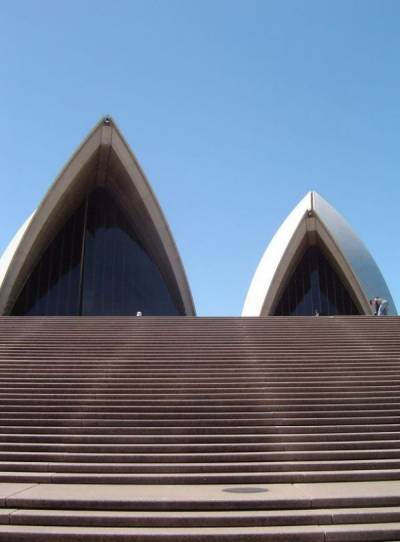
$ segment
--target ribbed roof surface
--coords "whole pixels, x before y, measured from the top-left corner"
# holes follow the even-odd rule
[[[400,319],[395,317],[145,318],[28,318],[4,317],[0,319],[0,493],[3,498],[0,513],[0,540],[155,540],[223,540],[392,540],[400,534]]]

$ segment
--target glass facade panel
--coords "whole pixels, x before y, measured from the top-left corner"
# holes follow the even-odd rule
[[[307,248],[291,276],[283,292],[275,310],[275,315],[313,315],[317,312],[321,315],[356,315],[360,313],[349,292],[324,254],[318,246],[311,246]]]
[[[44,253],[26,283],[19,296],[11,314],[16,315],[78,315],[79,303],[79,288],[82,244],[84,221],[84,209],[82,205],[68,220]]]
[[[140,311],[145,315],[177,315],[178,313],[159,270],[151,259],[135,234],[128,220],[105,190],[98,189],[89,197],[88,207],[83,278],[82,307],[82,315],[130,315]]]
[[[135,315],[138,310],[144,315],[175,315],[179,314],[160,271],[139,240],[123,211],[117,206],[110,192],[102,188],[98,188],[88,195],[86,201],[66,222],[42,256],[23,288],[11,313],[18,315]]]

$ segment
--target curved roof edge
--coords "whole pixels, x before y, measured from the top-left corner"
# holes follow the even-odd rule
[[[45,242],[54,230],[55,215],[72,204],[85,190],[82,183],[87,181],[83,179],[85,170],[91,169],[92,176],[101,177],[102,163],[108,160],[111,149],[116,156],[132,186],[132,190],[139,195],[142,204],[145,208],[163,251],[166,264],[172,271],[171,275],[177,286],[185,315],[195,315],[194,303],[183,265],[166,219],[141,167],[111,117],[105,117],[98,123],[81,144],[51,186],[37,209],[26,221],[13,238],[0,259],[0,314],[6,314],[15,298],[15,288],[20,287],[21,275],[26,276],[26,266],[31,267],[35,258],[43,248]]]
[[[288,216],[279,228],[264,253],[254,275],[247,294],[241,316],[253,316],[270,315],[273,310],[276,299],[289,267],[298,249],[308,232],[313,231],[317,232],[337,263],[351,287],[365,315],[371,314],[369,299],[377,295],[386,298],[389,302],[389,314],[396,315],[397,311],[389,290],[381,272],[367,248],[354,232],[346,220],[325,200],[315,192],[308,192]]]

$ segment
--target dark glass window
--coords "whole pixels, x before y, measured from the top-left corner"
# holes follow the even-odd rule
[[[140,311],[145,315],[173,315],[178,313],[159,270],[147,253],[124,214],[104,189],[97,189],[92,193],[88,203],[84,269],[83,274],[82,315],[130,315]]]
[[[69,218],[42,256],[22,290],[13,309],[12,315],[133,315],[140,310],[143,315],[175,315],[179,313],[170,295],[164,279],[137,236],[125,214],[116,203],[108,190],[98,188],[89,195],[86,202]]]
[[[12,315],[77,315],[79,310],[79,300],[80,274],[84,217],[84,209],[82,205],[67,221],[42,256],[22,290],[12,311]]]
[[[275,315],[314,315],[316,311],[321,315],[356,315],[360,313],[350,293],[323,252],[316,244],[307,248],[291,276],[280,298],[275,310]]]

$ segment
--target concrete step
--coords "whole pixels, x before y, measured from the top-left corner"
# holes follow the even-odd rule
[[[383,412],[381,416],[357,416],[351,415],[340,417],[323,416],[319,417],[308,416],[304,417],[287,417],[281,416],[255,417],[214,417],[202,418],[201,416],[190,418],[181,417],[171,418],[150,418],[138,416],[134,417],[118,415],[114,417],[107,417],[104,413],[103,417],[93,417],[86,413],[80,416],[60,417],[4,417],[0,419],[1,426],[52,426],[61,426],[80,427],[84,426],[99,427],[190,427],[194,428],[199,427],[206,428],[210,426],[227,428],[245,426],[250,428],[254,426],[267,428],[271,426],[276,427],[277,423],[282,426],[306,426],[312,423],[312,427],[316,430],[319,426],[334,425],[352,425],[364,423],[379,424],[392,425],[397,427],[400,417],[396,415],[387,415]]]
[[[268,426],[246,425],[226,426],[222,425],[206,426],[191,426],[187,425],[173,426],[164,425],[156,426],[144,426],[131,425],[127,427],[112,425],[105,426],[86,424],[72,426],[46,425],[0,425],[0,434],[20,434],[26,431],[30,434],[77,435],[115,435],[119,436],[126,435],[144,436],[148,435],[171,436],[191,436],[214,435],[221,436],[226,434],[231,435],[277,435],[282,434],[295,436],[300,434],[302,439],[306,434],[315,439],[317,435],[336,435],[340,434],[351,437],[355,433],[370,433],[377,436],[380,432],[384,434],[400,431],[400,424],[369,424],[365,423],[361,424],[335,425],[322,425],[318,426],[306,425],[285,425],[277,424]]]
[[[400,507],[377,507],[373,508],[343,508],[295,510],[285,510],[211,511],[152,511],[62,510],[52,509],[48,510],[34,509],[0,509],[0,524],[27,525],[108,527],[148,527],[155,528],[170,527],[174,528],[191,527],[254,527],[300,525],[326,525],[333,524],[338,525],[370,523],[385,523],[400,522]]]
[[[322,440],[315,442],[286,442],[282,440],[278,443],[267,443],[260,441],[251,443],[229,442],[219,443],[199,442],[190,444],[172,443],[155,443],[151,444],[141,443],[117,442],[92,444],[83,442],[75,443],[69,442],[33,442],[31,437],[25,436],[20,437],[20,443],[14,440],[4,439],[0,436],[0,452],[64,452],[104,454],[114,453],[135,454],[147,453],[152,454],[166,453],[183,454],[236,453],[241,452],[245,453],[262,452],[316,452],[370,450],[400,450],[400,440],[364,440],[360,442],[354,441],[327,441]]]
[[[228,541],[243,542],[247,541],[262,542],[267,540],[300,542],[304,541],[311,542],[325,542],[324,531],[316,526],[276,527],[221,528],[187,528],[183,529],[165,528],[161,529],[147,528],[136,528],[80,527],[0,525],[0,541],[9,542],[66,542],[88,540],[95,542],[115,541],[132,542],[161,542],[170,541],[177,542],[202,541],[213,542]],[[390,533],[395,532],[396,527],[392,526]]]
[[[333,411],[305,410],[276,412],[273,407],[270,412],[230,412],[226,409],[222,412],[165,412],[90,412],[81,408],[79,411],[69,412],[53,412],[37,411],[33,409],[20,412],[14,412],[9,409],[1,409],[0,420],[17,419],[32,419],[61,420],[67,417],[72,420],[82,418],[95,420],[100,419],[114,420],[127,419],[132,421],[146,419],[150,421],[159,420],[177,421],[182,420],[206,422],[212,420],[235,422],[239,420],[244,422],[260,420],[296,418],[315,420],[319,419],[332,418],[332,414],[335,413],[335,418],[340,417],[353,419],[368,417],[373,419],[400,416],[400,409],[386,409],[362,409],[355,411],[347,411],[338,409]]]
[[[21,461],[57,461],[61,460],[75,462],[100,462],[105,459],[117,463],[125,463],[129,462],[144,463],[171,463],[226,462],[230,463],[253,462],[298,461],[324,461],[357,460],[400,459],[400,449],[387,450],[375,449],[368,450],[346,450],[324,451],[280,451],[262,452],[256,451],[246,452],[193,453],[111,453],[82,453],[70,451],[66,452],[26,452],[22,451],[0,452],[0,461],[12,461],[13,459]]]
[[[350,371],[346,374],[339,370],[324,371],[317,376],[313,373],[305,371],[292,371],[289,377],[281,365],[279,372],[270,370],[256,373],[248,371],[233,375],[227,371],[224,373],[200,375],[196,378],[191,372],[185,376],[179,372],[174,375],[170,372],[151,375],[151,369],[139,375],[136,371],[120,373],[108,370],[100,375],[95,376],[75,369],[73,378],[69,371],[45,373],[39,372],[31,378],[22,375],[16,376],[15,372],[6,372],[0,367],[0,374],[2,382],[14,386],[30,386],[34,384],[39,386],[58,385],[70,386],[75,385],[83,387],[93,382],[106,383],[118,387],[128,387],[132,385],[167,387],[172,385],[193,388],[206,386],[215,387],[221,385],[225,387],[248,386],[289,383],[295,385],[324,383],[328,379],[341,381],[345,379],[351,383],[364,382],[378,382],[399,381],[399,370],[384,370],[380,372],[376,370],[364,371]]]
[[[64,404],[74,406],[78,404],[105,406],[109,400],[111,405],[122,406],[139,407],[147,405],[177,407],[185,406],[196,407],[226,407],[242,405],[252,407],[257,405],[266,407],[271,404],[281,404],[286,401],[294,403],[296,401],[306,404],[331,404],[351,401],[356,404],[362,403],[372,395],[378,403],[393,396],[390,390],[385,391],[381,390],[370,392],[356,390],[352,392],[348,390],[331,393],[318,391],[312,392],[291,392],[289,397],[286,393],[271,391],[263,393],[235,394],[220,394],[220,396],[209,394],[192,395],[187,393],[163,394],[155,394],[151,402],[151,394],[121,393],[110,396],[103,393],[90,394],[89,392],[73,394],[69,393],[58,394],[60,398],[56,398],[50,394],[41,393],[37,394],[9,393],[3,392],[1,399],[1,404],[6,406],[31,404],[48,405],[60,405]]]
[[[233,392],[238,393],[256,392],[260,393],[267,390],[289,390],[303,388],[306,382],[309,391],[313,389],[330,390],[342,387],[346,389],[360,388],[387,389],[397,389],[400,384],[400,378],[391,377],[386,380],[368,379],[350,380],[345,377],[331,377],[331,381],[327,384],[327,379],[314,382],[308,382],[304,380],[290,381],[281,380],[278,382],[268,381],[267,377],[257,382],[247,382],[242,380],[235,383],[209,382],[188,383],[184,382],[175,382],[165,383],[150,382],[146,383],[140,382],[123,383],[115,382],[110,379],[94,379],[79,383],[51,382],[24,383],[18,382],[9,382],[3,379],[1,380],[0,391],[17,392],[38,393],[42,394],[52,390],[68,393],[72,390],[84,392],[95,383],[99,393],[122,393],[126,393],[127,390],[137,392],[140,396],[146,393],[157,394],[180,392],[191,392],[195,394],[213,393],[217,391],[219,395]]]
[[[0,541],[9,542],[66,542],[88,540],[92,542],[117,541],[126,542],[163,542],[167,540],[173,542],[219,542],[223,541],[236,542],[263,542],[267,541],[298,542],[345,542],[360,541],[371,542],[383,540],[400,540],[400,523],[377,523],[368,525],[332,525],[306,526],[250,527],[244,528],[224,527],[205,528],[207,527],[178,529],[174,528],[166,528],[160,529],[150,528],[72,527],[27,526],[11,525],[0,525]]]
[[[68,405],[61,413],[58,406],[54,406],[53,402],[40,401],[40,405],[23,406],[19,405],[0,405],[2,412],[3,419],[15,419],[16,424],[20,420],[30,419],[31,415],[41,420],[64,419],[77,419],[86,417],[95,420],[101,417],[111,421],[127,418],[131,420],[144,419],[164,421],[185,420],[189,423],[193,419],[200,419],[206,422],[215,419],[237,421],[237,425],[242,425],[242,420],[267,421],[272,420],[275,426],[282,420],[301,419],[312,423],[313,419],[320,419],[322,424],[323,420],[340,419],[345,422],[348,418],[363,422],[366,417],[364,410],[353,411],[349,409],[347,416],[340,412],[336,417],[336,410],[328,410],[320,416],[311,411],[304,415],[295,411],[275,412],[268,413],[267,407],[265,412],[252,412],[252,405],[248,405],[248,412],[244,407],[241,413],[236,412],[237,406],[209,406],[206,411],[198,407],[192,410],[192,406],[183,404],[171,406],[167,404],[158,403],[157,406],[153,405],[153,411],[147,411],[146,402],[138,406],[130,407],[125,413],[123,405],[114,404],[107,409],[103,404],[95,404],[75,403],[70,410]],[[382,421],[382,418],[392,418],[393,414],[384,409],[376,409],[371,417]],[[158,409],[165,411],[160,415]]]
[[[128,542],[163,542],[167,541],[180,542],[222,542],[226,541],[241,542],[253,541],[258,542],[273,541],[292,542],[327,542],[396,540],[400,539],[400,523],[379,523],[367,525],[337,525],[260,527],[184,528],[165,528],[161,529],[149,528],[71,527],[0,525],[0,541],[9,542],[64,542],[88,540],[95,542],[113,541]]]
[[[215,484],[203,485],[132,485],[48,484],[10,483],[0,484],[0,497],[5,508],[74,510],[167,511],[214,511],[239,510],[243,511],[260,510],[305,510],[325,508],[365,508],[391,506],[400,506],[400,481],[368,481],[366,482],[320,483],[228,485]]]
[[[81,379],[101,379],[123,380],[127,378],[131,380],[156,381],[164,382],[168,380],[177,382],[182,381],[192,382],[196,375],[205,382],[210,382],[213,377],[222,381],[226,377],[228,382],[241,379],[251,382],[257,379],[267,382],[271,376],[273,383],[279,384],[282,380],[293,383],[296,376],[304,379],[311,376],[311,383],[319,379],[315,376],[317,368],[320,379],[325,375],[328,379],[347,375],[351,380],[359,380],[365,377],[369,379],[379,372],[379,363],[366,359],[362,362],[344,363],[339,363],[340,357],[324,357],[325,364],[315,363],[308,358],[295,364],[282,362],[278,365],[265,362],[251,364],[247,363],[245,369],[240,359],[235,363],[229,364],[230,356],[223,365],[215,361],[208,365],[197,360],[195,365],[185,361],[178,364],[168,364],[156,365],[149,359],[138,365],[131,359],[126,361],[124,365],[115,364],[115,368],[109,364],[105,366],[94,361],[89,365],[82,358],[79,365],[75,365],[76,359],[59,364],[50,353],[41,364],[22,361],[20,357],[10,360],[7,366],[0,361],[0,374],[6,378],[15,379],[21,382],[26,375],[25,368],[34,369],[34,377],[40,381],[54,378]],[[379,376],[384,380],[391,375],[397,376],[399,371],[396,362],[396,354],[392,354],[392,361],[386,361]],[[290,368],[290,376],[287,375]],[[293,353],[292,358],[297,354]],[[50,359],[55,363],[50,363]]]
[[[126,462],[122,463],[110,462],[106,457],[100,457],[97,462],[67,462],[65,457],[61,457],[61,461],[57,462],[38,461],[0,461],[0,472],[14,471],[80,473],[84,472],[93,473],[182,473],[260,473],[318,471],[330,471],[334,470],[347,471],[353,471],[380,470],[389,469],[393,471],[400,468],[400,460],[396,459],[342,461],[306,461],[242,462],[238,463],[232,462],[203,462],[200,455],[198,462],[145,463],[141,462]]]
[[[321,405],[321,407],[338,404],[347,403],[357,406],[369,400],[374,405],[382,404],[386,400],[395,399],[399,397],[379,392],[372,395],[356,394],[348,394],[343,397],[335,397],[330,395],[305,397],[304,394],[287,397],[281,394],[256,400],[243,397],[237,400],[227,399],[214,399],[206,401],[200,399],[192,400],[170,400],[154,399],[153,403],[150,399],[137,399],[133,396],[114,396],[104,399],[95,395],[80,398],[66,397],[59,399],[53,397],[41,398],[33,397],[28,400],[23,397],[9,398],[0,397],[0,406],[7,408],[24,408],[29,409],[29,405],[35,408],[61,408],[64,404],[66,408],[79,409],[83,406],[88,409],[97,407],[103,409],[121,407],[119,408],[149,409],[150,412],[161,408],[176,409],[184,409],[189,406],[194,410],[210,411],[217,409],[243,408],[243,412],[254,408],[267,409],[273,405],[298,404],[314,406]]]
[[[198,435],[172,434],[165,435],[154,433],[149,435],[131,434],[108,434],[84,432],[80,434],[54,433],[9,433],[0,431],[0,442],[7,443],[20,443],[81,444],[104,444],[169,445],[173,447],[187,445],[237,445],[242,446],[246,445],[269,446],[284,446],[285,450],[298,449],[293,447],[301,446],[301,449],[311,449],[315,446],[321,447],[320,449],[343,445],[343,449],[361,446],[365,442],[367,447],[377,447],[382,448],[391,447],[400,441],[400,432],[396,432],[334,433],[304,433],[279,434],[267,432],[262,433],[234,434],[202,434]]]
[[[382,469],[350,470],[319,470],[299,471],[293,470],[289,472],[274,471],[260,472],[255,471],[250,472],[242,471],[227,473],[214,473],[209,470],[198,473],[187,473],[183,471],[178,473],[136,473],[136,474],[108,472],[91,473],[89,468],[83,472],[72,473],[54,470],[49,472],[46,466],[45,471],[37,470],[12,471],[0,472],[0,482],[58,484],[112,484],[116,485],[133,484],[152,485],[158,483],[160,487],[166,485],[185,486],[195,484],[201,485],[218,484],[265,484],[351,482],[384,481],[395,481],[400,480],[400,470],[387,468]]]
[[[66,542],[86,540],[93,542],[117,541],[132,542],[163,542],[167,540],[175,542],[203,541],[212,542],[228,541],[243,542],[247,541],[262,542],[268,540],[302,542],[325,542],[324,531],[316,526],[276,527],[259,527],[237,528],[227,527],[217,528],[190,528],[182,529],[166,528],[160,529],[148,528],[72,527],[26,526],[14,525],[0,525],[0,541],[9,542],[20,541],[29,542]],[[397,524],[391,524],[391,530],[386,524],[383,528],[391,534],[397,531]]]
[[[320,400],[321,398],[334,399],[347,399],[351,396],[362,400],[369,395],[373,394],[378,398],[385,398],[394,391],[384,387],[378,390],[339,390],[333,392],[321,391],[292,391],[285,393],[270,389],[264,392],[250,393],[201,394],[179,393],[141,394],[121,393],[110,397],[116,403],[124,402],[131,405],[162,404],[169,406],[180,405],[192,406],[205,404],[209,406],[222,405],[255,404],[262,404],[266,401],[276,398],[284,401],[289,394],[291,399],[295,398],[299,400],[308,399]],[[50,393],[1,392],[1,404],[10,405],[17,401],[23,404],[30,402],[34,404],[60,404],[64,401],[72,404],[96,401],[102,405],[106,404],[111,395],[104,393],[98,393],[88,390],[84,393],[57,393],[57,399]]]

